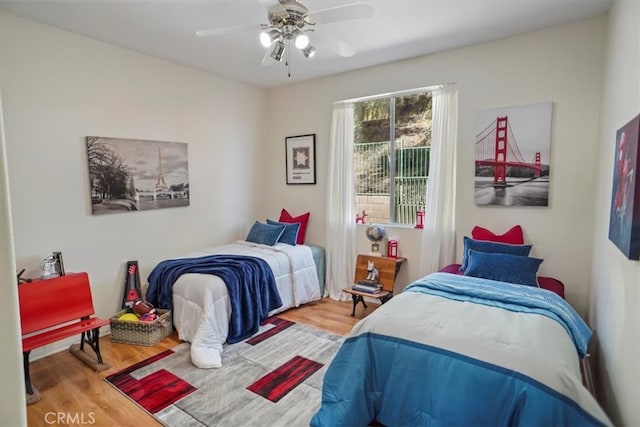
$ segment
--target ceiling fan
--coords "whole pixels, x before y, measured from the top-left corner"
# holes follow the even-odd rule
[[[296,0],[256,0],[267,8],[267,24],[232,25],[205,30],[197,31],[196,35],[202,37],[222,35],[238,31],[262,29],[259,36],[260,43],[267,49],[262,61],[263,65],[268,66],[281,62],[286,55],[286,64],[290,66],[289,55],[293,46],[302,52],[305,58],[310,58],[315,55],[316,49],[311,43],[307,33],[313,32],[317,24],[322,24],[360,19],[371,17],[376,13],[374,7],[364,2],[357,2],[311,11],[303,4]],[[339,55],[345,57],[349,57],[355,55],[355,49],[337,38],[328,36],[320,37],[316,38],[324,38],[325,45]]]

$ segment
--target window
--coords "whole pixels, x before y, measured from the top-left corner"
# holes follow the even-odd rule
[[[430,91],[415,94],[378,98],[354,103],[354,170],[355,174],[356,212],[366,211],[366,223],[375,223],[416,224],[416,211],[425,209],[426,190],[431,140],[432,116],[432,97]]]

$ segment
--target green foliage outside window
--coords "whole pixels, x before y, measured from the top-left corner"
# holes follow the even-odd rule
[[[372,219],[375,222],[409,224],[415,223],[415,211],[425,208],[426,187],[431,139],[432,109],[432,98],[430,92],[418,94],[378,99],[358,103],[354,105],[355,166],[356,210],[378,211]],[[380,204],[386,200],[387,213],[380,213]]]

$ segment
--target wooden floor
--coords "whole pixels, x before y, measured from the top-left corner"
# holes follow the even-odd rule
[[[110,369],[97,373],[93,371],[67,351],[61,352],[33,362],[30,368],[32,382],[42,396],[41,400],[27,407],[28,426],[48,426],[55,425],[144,427],[161,425],[149,415],[109,385],[103,378],[137,362],[175,346],[180,343],[175,334],[153,347],[149,347],[112,343],[109,336],[101,338],[100,346],[104,361],[110,365]],[[310,325],[336,334],[345,335],[362,316],[378,308],[376,304],[369,304],[366,310],[359,304],[355,317],[351,317],[352,302],[339,302],[326,298],[285,312],[278,315],[289,320]],[[58,422],[56,417],[61,417]]]

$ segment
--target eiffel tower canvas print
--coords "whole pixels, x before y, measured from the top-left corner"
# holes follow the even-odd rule
[[[186,143],[88,136],[86,139],[89,171],[91,205],[93,214],[100,214],[135,211],[174,207],[188,206],[190,201],[188,167],[188,151]]]

